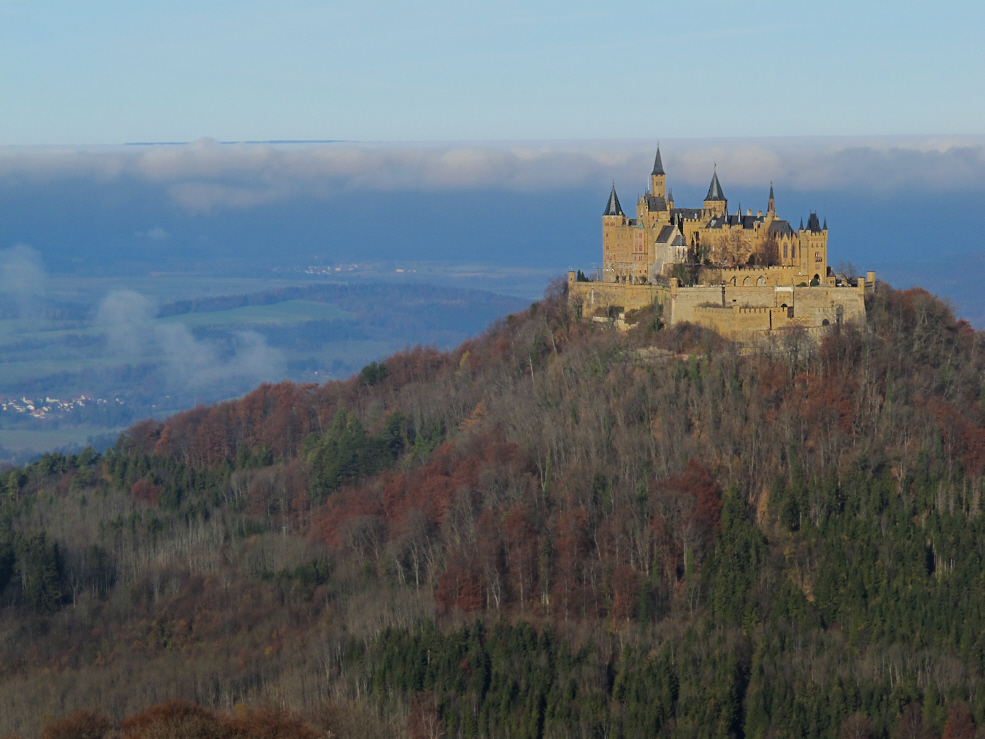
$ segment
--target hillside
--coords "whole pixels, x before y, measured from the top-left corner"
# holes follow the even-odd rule
[[[565,737],[973,737],[985,721],[985,338],[924,290],[895,291],[883,283],[867,301],[866,325],[847,325],[817,346],[797,333],[751,354],[691,325],[663,328],[658,313],[644,311],[627,334],[571,319],[561,282],[523,313],[511,315],[453,351],[408,348],[340,383],[262,385],[242,399],[132,426],[108,454],[51,455],[0,476],[0,734],[70,736],[52,722],[85,708],[68,722],[128,720],[123,735],[135,737],[156,721],[211,728],[201,736],[251,736],[246,719],[259,709],[273,727],[265,736],[299,735],[298,722],[330,736]]]

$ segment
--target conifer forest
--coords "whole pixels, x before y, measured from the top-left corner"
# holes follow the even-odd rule
[[[637,312],[629,332],[573,318],[561,280],[527,310],[506,317],[451,352],[416,346],[369,365],[348,380],[316,385],[262,385],[242,398],[132,425],[106,453],[48,454],[27,466],[0,470],[0,735],[23,737],[459,737],[560,738],[647,737],[863,739],[973,739],[985,731],[985,338],[928,292],[879,286],[867,300],[866,325],[845,324],[818,343],[794,331],[753,351],[692,325],[664,326],[656,306]]]

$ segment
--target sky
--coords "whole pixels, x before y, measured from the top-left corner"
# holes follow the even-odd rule
[[[731,208],[763,209],[770,182],[776,186],[778,212],[795,224],[814,210],[829,221],[832,263],[846,258],[903,286],[928,281],[984,327],[985,233],[978,226],[985,208],[985,97],[979,89],[985,63],[983,2],[823,2],[700,0],[685,2],[387,2],[130,1],[0,0],[0,250],[28,247],[48,272],[77,273],[99,269],[215,268],[233,263],[267,269],[370,260],[453,261],[555,270],[589,267],[600,258],[600,215],[613,183],[631,216],[660,142],[669,185],[682,206],[699,204],[716,165]]]
[[[261,2],[254,0],[169,0],[153,3],[124,0],[0,0],[0,145],[100,145],[142,142],[217,140],[479,141],[816,136],[960,135],[985,133],[985,96],[977,89],[985,64],[985,2],[823,2],[700,0],[684,2],[606,2],[393,0]]]

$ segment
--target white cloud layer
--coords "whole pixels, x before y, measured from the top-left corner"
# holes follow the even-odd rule
[[[0,185],[8,187],[75,179],[105,184],[129,179],[160,186],[172,202],[192,213],[207,213],[215,209],[240,209],[300,197],[326,198],[343,191],[434,191],[460,189],[540,190],[584,187],[610,181],[643,183],[652,163],[654,143],[637,141],[392,144],[356,143],[310,144],[223,144],[207,139],[184,145],[84,148],[0,147]],[[862,189],[881,192],[981,188],[985,182],[985,136],[938,137],[687,140],[667,140],[661,146],[669,185],[704,185],[716,164],[724,186],[762,186],[767,182],[799,190]]]

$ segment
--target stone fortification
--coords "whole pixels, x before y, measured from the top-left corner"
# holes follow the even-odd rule
[[[865,321],[865,295],[875,288],[875,273],[869,271],[864,279],[834,274],[827,262],[828,230],[814,212],[797,230],[776,215],[773,189],[771,185],[766,212],[730,214],[716,172],[702,208],[678,208],[666,186],[666,177],[658,149],[648,192],[639,198],[635,220],[625,217],[613,186],[603,217],[603,266],[596,280],[578,280],[574,271],[568,273],[569,300],[578,315],[600,319],[617,318],[617,314],[655,304],[661,304],[665,321],[671,325],[687,321],[705,326],[729,338],[745,342],[757,341],[766,333],[801,329],[816,337],[847,321]],[[681,287],[681,276],[699,284]]]

